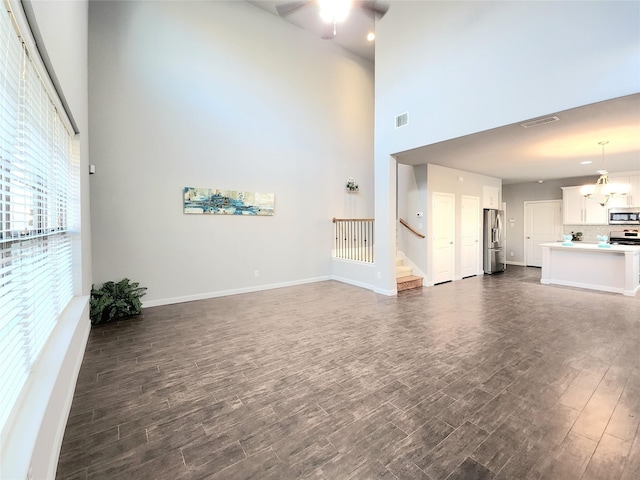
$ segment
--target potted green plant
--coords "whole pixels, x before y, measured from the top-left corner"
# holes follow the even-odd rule
[[[141,314],[142,303],[139,299],[146,294],[147,287],[140,287],[138,282],[131,282],[127,277],[118,282],[106,281],[101,287],[97,289],[92,286],[90,304],[90,317],[92,326],[113,321]]]

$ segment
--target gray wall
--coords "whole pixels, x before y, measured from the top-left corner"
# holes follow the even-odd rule
[[[161,304],[327,278],[331,269],[332,217],[373,217],[373,65],[349,54],[334,44],[293,26],[245,2],[91,2],[89,14],[89,69],[92,160],[98,171],[91,179],[94,283],[128,277],[148,287],[145,305]],[[186,186],[275,193],[276,213],[274,217],[211,216],[183,215],[181,189]],[[355,177],[361,189],[357,195],[345,193],[346,178]]]
[[[507,261],[522,265],[524,261],[524,201],[562,200],[562,192],[561,187],[581,185],[595,182],[595,176],[588,176],[546,181],[542,183],[529,183],[502,185],[503,200],[506,204],[506,214],[507,220],[514,218],[514,222],[506,222],[507,234]],[[514,255],[510,256],[511,251]]]

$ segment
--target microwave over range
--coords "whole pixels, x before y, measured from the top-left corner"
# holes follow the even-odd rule
[[[613,208],[608,210],[608,223],[611,225],[640,225],[640,207],[631,207],[629,208]]]

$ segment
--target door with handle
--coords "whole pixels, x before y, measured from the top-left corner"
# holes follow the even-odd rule
[[[455,194],[434,192],[432,196],[432,226],[433,236],[431,262],[431,276],[433,284],[454,280],[455,258]]]
[[[525,265],[538,267],[542,267],[542,243],[561,241],[562,229],[561,200],[555,201],[525,202]]]
[[[480,198],[476,196],[461,196],[461,257],[460,274],[462,278],[477,275],[481,268],[480,259],[480,244],[479,240],[481,235],[481,217]]]

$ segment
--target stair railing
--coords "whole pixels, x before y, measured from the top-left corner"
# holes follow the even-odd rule
[[[333,257],[369,263],[374,263],[374,219],[343,219],[333,218],[335,243]]]
[[[419,237],[421,238],[425,238],[425,235],[412,228],[404,219],[400,218],[399,219],[399,223],[401,224],[414,234]]]

